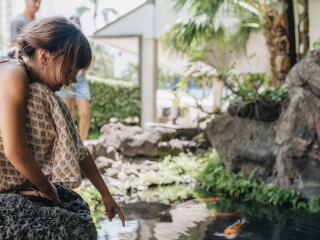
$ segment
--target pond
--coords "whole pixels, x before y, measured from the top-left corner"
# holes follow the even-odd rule
[[[266,240],[320,240],[320,216],[318,215],[301,212],[292,211],[266,206],[244,203],[228,200],[213,196],[213,197],[195,200],[176,201],[172,203],[164,201],[156,202],[154,198],[148,198],[145,202],[146,198],[139,198],[144,201],[123,204],[123,209],[127,219],[125,229],[121,225],[119,219],[116,219],[111,222],[102,219],[99,223],[100,227],[98,231],[100,240],[208,240],[231,239]],[[157,195],[159,196],[168,194],[166,188],[161,188]],[[168,187],[168,192],[172,192],[172,188]],[[175,191],[179,194],[176,187]],[[183,188],[182,192],[187,191]]]

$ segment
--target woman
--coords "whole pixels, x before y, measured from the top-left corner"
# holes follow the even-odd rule
[[[63,99],[67,106],[72,116],[74,116],[75,110],[75,106],[77,106],[79,110],[79,123],[78,127],[81,139],[86,140],[87,139],[90,123],[90,92],[88,83],[85,75],[85,71],[80,71],[76,77],[76,82],[70,85],[69,87],[63,88],[56,93]],[[81,25],[79,17],[75,16],[71,16],[70,19],[77,27],[81,29]]]
[[[101,193],[109,220],[111,220],[118,214],[124,226],[124,217],[121,210],[115,202],[97,169],[91,156],[85,148],[73,123],[71,116],[62,100],[54,94],[61,86],[71,84],[78,71],[88,68],[91,62],[92,55],[90,46],[86,38],[76,26],[63,17],[53,17],[32,22],[24,31],[18,40],[19,52],[19,63],[11,60],[0,60],[1,83],[0,94],[0,193],[0,223],[0,239],[96,239],[96,231],[92,222],[87,204],[74,192],[68,188],[77,187],[81,180],[80,169]]]

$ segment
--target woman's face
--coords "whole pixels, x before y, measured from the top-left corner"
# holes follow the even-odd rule
[[[49,54],[46,61],[42,62],[42,69],[41,73],[43,73],[41,77],[42,78],[42,82],[46,83],[53,91],[58,91],[64,85],[66,86],[70,84],[72,79],[76,79],[76,72],[72,74],[69,77],[69,79],[64,79],[64,77],[62,73],[63,68],[62,70],[63,57],[61,56],[54,56],[53,54]],[[71,69],[68,73],[70,74],[72,71]]]

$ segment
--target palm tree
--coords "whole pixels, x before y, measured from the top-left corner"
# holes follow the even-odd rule
[[[191,16],[189,20],[177,23],[171,30],[169,36],[167,36],[166,43],[178,51],[186,53],[193,58],[195,52],[197,57],[201,60],[203,53],[208,53],[209,47],[209,43],[222,33],[224,31],[216,31],[213,20],[222,4],[226,3],[230,6],[236,7],[239,13],[241,20],[241,27],[239,32],[233,38],[229,38],[228,44],[244,47],[249,32],[255,29],[262,29],[266,40],[266,43],[270,53],[270,62],[273,80],[273,84],[283,81],[286,75],[296,60],[296,55],[294,36],[295,28],[288,19],[290,13],[291,20],[294,20],[293,11],[293,0],[195,0],[176,0],[176,8],[180,9],[184,6],[189,5],[191,10],[190,13]],[[299,57],[305,55],[309,48],[309,43],[308,0],[298,0],[298,3],[303,7],[303,11],[298,15],[299,25],[299,51],[298,53]]]
[[[94,9],[93,13],[94,27],[96,31],[97,28],[96,23],[96,19],[98,15],[99,1],[100,0],[90,0],[90,1],[94,6],[93,5]]]
[[[222,103],[221,100],[223,84],[227,79],[231,72],[234,66],[233,58],[242,50],[245,49],[245,44],[250,32],[258,27],[257,23],[258,19],[257,15],[249,11],[244,11],[243,8],[236,8],[236,3],[230,0],[227,4],[225,0],[177,0],[175,8],[179,10],[187,4],[190,10],[190,17],[175,24],[166,34],[164,38],[164,42],[169,48],[181,53],[186,53],[190,58],[192,62],[202,61],[213,68],[215,73],[214,80],[214,96],[219,96],[219,98],[215,98],[214,105],[215,108],[221,108]],[[224,26],[224,22],[219,20],[229,18],[229,22],[233,22],[233,26]]]
[[[75,11],[77,16],[78,16],[80,19],[82,15],[90,10],[88,7],[84,6],[81,6],[77,7]]]
[[[115,16],[118,15],[118,11],[112,8],[105,8],[101,10],[101,12],[104,18],[105,24],[109,23],[110,19],[110,14]]]

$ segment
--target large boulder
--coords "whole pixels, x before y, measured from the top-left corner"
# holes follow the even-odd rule
[[[168,133],[175,133],[169,137],[172,139],[174,137],[176,137],[180,139],[192,140],[195,137],[200,133],[200,128],[197,126],[191,125],[193,126],[179,125],[168,124],[158,123],[148,123],[147,126],[147,128],[152,129],[152,128],[161,129],[164,131],[168,131]]]
[[[288,105],[284,110],[278,123],[276,129],[276,143],[278,147],[276,166],[278,174],[277,178],[279,183],[283,186],[293,188],[299,190],[307,196],[320,195],[320,135],[320,73],[319,56],[320,52],[317,50],[297,64],[291,71],[286,79],[290,100]]]
[[[290,72],[285,80],[288,87],[289,99],[284,105],[279,119],[275,122],[270,123],[225,115],[216,117],[208,124],[207,133],[212,146],[216,148],[221,158],[225,163],[227,168],[233,171],[241,170],[249,174],[254,168],[258,168],[265,177],[274,176],[277,183],[284,187],[297,190],[303,193],[306,197],[317,196],[320,194],[320,82],[320,50],[317,50],[298,63]]]
[[[101,136],[95,143],[94,152],[96,157],[105,156],[114,159],[120,158],[116,156],[119,153],[124,156],[129,157],[146,156],[151,157],[155,157],[167,154],[171,154],[176,155],[189,149],[195,146],[194,142],[177,139],[180,135],[182,136],[181,132],[184,132],[190,137],[194,136],[196,130],[186,130],[187,128],[179,131],[175,128],[162,125],[151,125],[144,129],[137,126],[126,126],[120,123],[108,123],[101,130]]]
[[[272,123],[261,122],[250,119],[229,116],[228,114],[217,115],[208,125],[207,130],[208,137],[213,148],[215,148],[228,169],[235,172],[241,171],[249,174],[256,169],[258,175],[265,178],[271,176],[276,157],[274,153],[275,146],[274,144],[275,132]]]

